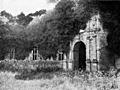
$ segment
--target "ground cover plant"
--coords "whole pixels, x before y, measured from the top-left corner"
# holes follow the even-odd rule
[[[37,77],[31,80],[27,79],[28,80],[23,80],[15,79],[15,75],[17,75],[17,73],[5,72],[0,72],[0,90],[120,90],[120,85],[119,87],[120,82],[120,78],[115,78],[113,74],[113,76],[109,75],[110,73],[106,75],[104,75],[100,72],[90,73],[87,72],[85,73],[77,71],[65,71],[63,72],[58,72],[51,74],[52,73],[47,73],[48,77],[49,75],[53,75],[52,78],[45,78],[43,77],[38,79]],[[42,74],[41,76],[43,76],[46,74],[41,72],[39,75]]]
[[[46,65],[40,64],[40,61],[19,61],[12,60],[10,61],[1,61],[0,64],[1,67],[0,71],[0,90],[38,90],[57,90],[55,89],[62,90],[120,90],[119,83],[120,85],[120,80],[119,75],[116,79],[115,75],[115,71],[113,70],[111,70],[107,72],[90,72],[84,71],[86,72],[80,71],[66,71],[59,69],[61,68],[55,69],[54,68],[60,67],[58,63],[57,65],[58,62],[52,63],[54,62],[49,61],[50,63],[51,65],[49,65],[44,63]],[[29,62],[30,66],[27,63]],[[31,62],[32,64],[32,65],[30,64]],[[52,67],[50,69],[50,66]],[[35,65],[38,64],[40,65]]]
[[[14,73],[14,68],[16,72],[21,72],[19,71],[23,69],[24,70],[28,69],[26,70],[36,70],[36,69],[40,71],[44,71],[45,73],[45,71],[49,72],[53,70],[53,71],[58,69],[61,68],[61,62],[59,61],[48,61],[34,60],[29,61],[31,60],[2,60],[4,61],[0,61],[0,70],[11,71],[12,72],[13,71]]]

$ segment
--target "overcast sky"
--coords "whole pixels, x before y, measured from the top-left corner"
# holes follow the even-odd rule
[[[26,14],[35,12],[35,11],[43,9],[49,10],[54,8],[56,3],[55,1],[57,0],[0,0],[0,11],[4,10],[10,13],[15,16],[16,15],[17,15],[22,12]]]

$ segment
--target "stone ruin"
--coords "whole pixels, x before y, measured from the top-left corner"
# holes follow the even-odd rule
[[[24,59],[26,60],[43,60],[43,59],[42,55],[39,54],[38,49],[37,47],[34,47],[32,51],[31,52],[30,54],[29,52],[29,56]]]
[[[57,60],[62,62],[63,69],[66,70],[76,70],[80,69],[90,71],[98,71],[100,67],[99,64],[101,57],[100,59],[101,53],[101,49],[105,47],[106,45],[107,47],[107,42],[106,38],[108,33],[104,30],[103,31],[103,27],[100,21],[100,14],[95,14],[97,15],[92,16],[90,20],[87,22],[86,27],[84,30],[80,30],[78,35],[76,35],[72,41],[70,43],[70,50],[68,55],[64,54],[61,52],[60,51],[57,55],[56,61]],[[36,48],[34,48],[29,55],[25,60],[43,60],[42,56],[40,54],[39,56],[38,49]],[[50,60],[53,61],[53,60],[52,56]]]
[[[62,66],[64,70],[80,70],[78,69],[89,71],[98,71],[100,69],[100,65],[99,65],[101,58],[101,49],[105,47],[106,45],[107,47],[107,40],[106,38],[108,33],[106,32],[108,31],[103,30],[103,27],[101,22],[100,21],[101,17],[100,19],[100,15],[99,13],[95,15],[91,17],[91,18],[86,24],[86,28],[84,30],[80,30],[78,35],[76,35],[72,41],[70,43],[70,50],[68,55],[64,54],[61,52],[58,53],[57,56],[56,60],[62,62]],[[36,48],[34,48],[29,55],[25,60],[43,60],[43,57],[38,53],[38,49]],[[53,61],[54,61],[52,57],[48,60]],[[14,53],[13,56],[14,58]]]
[[[75,70],[80,69],[90,71],[98,71],[100,67],[99,65],[100,57],[101,53],[100,50],[107,45],[107,39],[106,41],[107,32],[103,30],[103,27],[100,21],[100,15],[98,14],[93,16],[92,16],[90,20],[87,22],[85,30],[80,30],[78,35],[75,36],[73,40],[73,41],[70,42],[70,49],[69,53],[68,58],[64,59],[63,62],[63,68],[66,70]]]

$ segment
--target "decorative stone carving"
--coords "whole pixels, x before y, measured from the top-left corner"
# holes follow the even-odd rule
[[[91,18],[88,22],[86,26],[85,30],[80,30],[79,34],[74,37],[73,41],[70,42],[70,49],[68,62],[68,66],[71,66],[67,68],[70,69],[74,69],[74,57],[77,57],[75,56],[74,55],[74,50],[73,52],[76,43],[79,42],[83,42],[85,44],[86,50],[86,55],[85,53],[86,57],[85,61],[86,63],[86,70],[91,71],[98,70],[99,68],[98,64],[99,65],[100,56],[100,52],[99,50],[103,47],[107,45],[106,38],[107,34],[108,33],[104,31],[101,23],[100,22],[100,15],[98,14],[96,15],[95,15],[92,17]],[[79,57],[78,60],[80,63]]]

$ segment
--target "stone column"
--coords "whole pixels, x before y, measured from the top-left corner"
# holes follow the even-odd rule
[[[69,70],[73,70],[73,64],[74,66],[73,59],[69,59],[68,62],[68,68]]]
[[[87,70],[91,72],[92,70],[92,54],[91,50],[92,52],[91,46],[92,48],[92,44],[91,40],[92,42],[92,38],[89,33],[89,36],[87,38],[89,41],[88,45],[87,43],[88,47],[87,50],[89,50],[85,52],[87,53],[88,51],[89,55],[88,53],[89,56],[87,60],[86,61],[86,69],[89,69]]]
[[[98,66],[97,53],[97,36],[94,32],[95,35],[92,36],[93,40],[92,47],[93,47],[92,52],[93,53],[92,58],[92,70],[93,72],[98,70]]]
[[[68,64],[68,68],[69,70],[73,70],[73,63],[74,65],[73,60],[73,48],[74,48],[71,43],[70,47],[71,45],[69,55],[69,59],[67,60]]]
[[[39,60],[39,56],[38,47],[37,48],[37,60]]]
[[[62,62],[63,69],[66,70],[68,69],[68,66],[66,54],[64,54],[64,58]]]
[[[91,72],[92,71],[91,66],[91,61],[92,60],[88,59],[86,61],[86,71],[90,71]]]
[[[97,59],[93,59],[92,64],[92,71],[94,72],[98,71],[98,63]]]
[[[58,62],[59,58],[59,54],[57,53],[56,61],[57,60]]]

